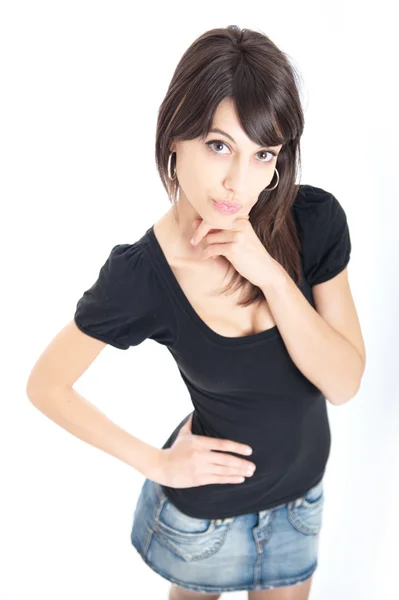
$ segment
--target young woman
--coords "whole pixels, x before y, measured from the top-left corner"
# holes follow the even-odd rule
[[[347,268],[352,247],[345,212],[333,194],[312,185],[296,183],[304,121],[294,70],[284,53],[264,34],[232,26],[208,31],[195,40],[180,60],[159,111],[156,138],[156,163],[171,204],[170,209],[135,242],[113,247],[94,284],[79,299],[73,320],[40,359],[31,375],[28,395],[44,413],[50,404],[41,400],[48,370],[73,402],[74,418],[64,419],[53,398],[51,417],[77,436],[129,463],[146,476],[134,513],[131,542],[142,558],[155,572],[172,582],[169,599],[219,598],[224,591],[246,590],[252,600],[307,599],[317,562],[324,501],[323,478],[330,449],[330,432],[325,400],[338,406],[356,395],[365,367],[365,350],[359,322],[349,287]],[[74,382],[108,343],[123,350],[141,343],[150,338],[169,349],[187,386],[194,408],[158,450],[115,426],[71,388]]]

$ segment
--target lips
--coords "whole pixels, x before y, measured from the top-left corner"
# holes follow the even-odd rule
[[[229,215],[237,213],[240,209],[241,205],[233,203],[229,202],[231,203],[226,204],[222,202],[217,202],[214,200],[212,200],[215,209],[219,212],[223,214]]]
[[[216,203],[225,205],[226,206],[232,208],[236,208],[238,209],[242,207],[242,205],[238,203],[230,202],[232,201],[223,200],[219,200],[213,199]]]

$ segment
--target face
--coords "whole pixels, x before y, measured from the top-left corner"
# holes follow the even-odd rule
[[[230,228],[237,214],[225,214],[218,211],[215,207],[213,200],[221,201],[226,200],[240,204],[239,214],[248,215],[263,189],[272,182],[278,154],[282,146],[265,147],[259,146],[249,139],[239,124],[232,99],[226,97],[218,106],[213,119],[211,130],[203,141],[198,139],[176,142],[169,149],[176,153],[176,166],[180,189],[180,196],[177,205],[180,220],[187,221],[199,217],[218,229]],[[211,131],[217,128],[225,133]]]

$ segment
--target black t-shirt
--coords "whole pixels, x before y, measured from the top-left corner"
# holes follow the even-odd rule
[[[137,346],[146,339],[151,339],[167,347],[176,361],[181,376],[187,387],[193,406],[192,432],[199,435],[232,440],[252,446],[254,452],[247,458],[257,464],[255,474],[239,484],[210,484],[188,488],[163,487],[165,494],[184,513],[197,518],[220,519],[271,508],[300,497],[323,477],[330,450],[330,432],[325,395],[302,374],[290,357],[277,326],[258,333],[237,337],[226,337],[210,329],[192,307],[179,284],[154,234],[152,225],[140,239],[131,244],[119,244],[113,247],[95,282],[78,301],[74,318],[77,325],[86,334],[121,349]],[[338,200],[328,191],[309,185],[301,185],[291,208],[301,242],[303,278],[299,288],[314,308],[311,286],[331,279],[345,268],[350,258],[351,244],[346,215]],[[167,448],[171,446],[179,431],[190,415],[191,410],[177,426],[163,446]]]

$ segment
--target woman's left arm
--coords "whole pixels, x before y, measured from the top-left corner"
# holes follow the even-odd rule
[[[359,389],[366,362],[365,350],[358,317],[349,285],[347,267],[333,278],[312,288],[316,311],[311,305],[286,271],[276,260],[270,271],[266,282],[258,285],[264,294],[289,354],[298,368],[325,396],[333,405],[341,405],[353,398]]]

